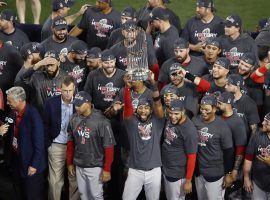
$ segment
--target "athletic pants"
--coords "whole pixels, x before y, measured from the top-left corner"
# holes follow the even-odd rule
[[[165,191],[167,199],[168,200],[185,200],[185,194],[183,188],[183,187],[185,183],[185,179],[180,179],[177,181],[173,182],[169,182],[166,178],[164,175],[164,177]]]
[[[266,192],[259,188],[255,183],[254,181],[253,183],[253,188],[252,199],[255,200],[270,200],[270,192]]]

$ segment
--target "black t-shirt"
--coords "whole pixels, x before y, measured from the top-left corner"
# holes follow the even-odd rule
[[[184,69],[192,74],[200,77],[204,75],[209,73],[205,61],[201,59],[194,56],[189,56],[191,57],[191,61],[187,64],[186,63],[184,67],[182,64],[182,66]],[[175,57],[170,59],[169,58],[166,62],[165,61],[161,67],[159,74],[158,81],[164,83],[169,83],[170,81],[170,67],[175,63],[179,63],[179,62]]]
[[[124,85],[123,77],[125,73],[125,71],[118,69],[116,70],[115,74],[111,77],[106,77],[104,73],[102,68],[99,68],[89,73],[87,80],[84,87],[84,91],[88,92],[91,95],[92,99],[92,103],[94,104],[95,108],[104,111],[113,103],[114,99],[117,95],[120,90]]]
[[[173,26],[171,24],[170,28],[163,33],[159,33],[155,39],[154,43],[154,47],[158,61],[160,67],[166,60],[167,60],[175,56],[174,51],[174,43],[177,38],[179,38],[179,35],[177,29]]]
[[[210,74],[206,74],[208,75],[203,76],[203,79],[207,80],[210,84],[211,86],[209,90],[208,89],[208,93],[213,93],[217,91],[220,91],[221,93],[225,92],[225,85],[222,87],[221,87],[217,85],[216,84],[214,81],[214,79],[212,75]]]
[[[224,35],[219,38],[220,40],[221,45],[222,49],[222,55],[228,59],[229,60],[230,60],[231,69],[230,69],[232,72],[236,70],[240,59],[244,53],[252,53],[257,59],[258,61],[257,48],[257,47],[254,40],[246,33],[242,33],[237,39],[233,40],[228,36],[226,36]]]
[[[164,140],[162,146],[162,157],[163,171],[166,177],[180,178],[179,179],[185,178],[186,172],[187,158],[187,154],[192,154],[197,153],[198,143],[198,138],[197,131],[194,125],[188,117],[182,124],[173,125],[169,122],[167,122],[164,131],[163,136]]]
[[[0,49],[0,87],[2,90],[4,94],[6,90],[12,87],[16,76],[18,72],[22,66],[23,65],[23,61],[20,54],[17,50],[16,48],[7,44],[3,44],[2,48],[1,46]]]
[[[30,41],[27,35],[22,31],[18,28],[15,28],[14,32],[9,34],[3,33],[5,32],[0,31],[0,40],[15,47],[16,49],[20,50],[22,46],[30,42]]]
[[[154,115],[151,116],[150,119],[145,122],[141,122],[135,114],[129,119],[124,120],[124,124],[127,132],[130,145],[130,153],[129,168],[137,169],[142,170],[149,170],[153,168],[160,167],[162,164],[161,159],[160,142],[165,120],[165,118],[159,119]]]
[[[105,49],[107,45],[108,39],[112,31],[120,27],[120,13],[113,9],[112,10],[109,14],[104,14],[94,7],[89,7],[85,12],[83,15],[81,20],[78,26],[78,28],[85,30],[87,33],[87,40],[88,48],[97,47],[101,48],[103,50]]]
[[[261,84],[256,83],[249,77],[244,80],[245,82],[245,86],[248,92],[248,95],[255,101],[258,106],[264,105],[263,104],[263,89]]]
[[[262,162],[256,158],[257,155],[268,156],[270,156],[270,140],[266,133],[260,131],[251,136],[248,146],[246,150],[246,154],[250,154],[254,155],[254,158],[252,164],[252,179],[260,189],[266,192],[270,192],[270,167]]]
[[[107,47],[108,49],[112,47],[114,45],[124,40],[124,36],[122,34],[122,28],[118,28],[118,29],[113,30],[108,40]]]
[[[268,112],[269,114],[270,110],[270,72],[267,72],[265,76],[265,83],[263,84],[264,98],[263,105],[263,109],[262,113],[264,117]]]
[[[41,41],[43,41],[48,38],[52,35],[52,29],[51,31],[52,23],[52,19],[51,14],[46,21],[44,23],[42,27],[41,34]]]
[[[201,20],[194,17],[188,20],[183,30],[182,37],[184,38],[192,44],[196,44],[200,42],[205,42],[207,39],[212,38],[218,37],[224,34],[224,26],[220,23],[224,21],[219,17],[215,15],[211,22],[207,23],[202,22]],[[197,56],[202,54],[200,53],[194,52],[190,52],[195,55]]]
[[[67,55],[68,51],[69,53],[69,48],[73,42],[77,40],[77,38],[71,36],[67,36],[66,40],[63,42],[59,43],[53,40],[52,36],[50,36],[50,37],[43,41],[41,44],[44,49],[44,52],[46,52],[50,50],[54,50],[56,53],[61,54]]]
[[[196,118],[193,118],[193,122],[197,130],[199,138],[198,149],[198,156],[197,163],[200,174],[205,177],[222,177],[224,174],[224,167],[223,150],[233,147],[233,143],[232,134],[227,124],[222,120],[216,116],[215,120],[209,123],[205,123],[201,118],[201,116],[197,116]]]

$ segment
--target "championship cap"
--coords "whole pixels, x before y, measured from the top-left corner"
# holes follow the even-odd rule
[[[64,17],[58,16],[56,17],[52,20],[52,28],[55,28],[57,30],[68,29],[68,25],[66,19]]]
[[[169,71],[170,75],[174,74],[174,73],[178,72],[178,71],[183,69],[180,63],[174,63],[170,66],[169,70],[171,71]]]
[[[60,9],[65,7],[69,8],[73,6],[75,2],[74,0],[53,0],[52,3],[52,10],[55,11],[59,10]]]
[[[221,48],[221,46],[220,42],[218,38],[210,38],[206,40],[206,46],[209,45],[216,46],[214,47]]]
[[[238,74],[232,74],[228,76],[227,81],[228,83],[233,85],[238,86],[241,88],[245,85],[244,80],[242,76]]]
[[[54,58],[58,60],[58,58],[59,58],[57,53],[53,50],[48,50],[50,51],[45,52],[44,57],[45,58],[49,57]]]
[[[17,21],[17,17],[15,12],[13,10],[9,9],[7,9],[3,10],[0,14],[0,19],[14,22]]]
[[[72,103],[76,106],[79,107],[84,103],[88,103],[89,101],[91,104],[92,99],[89,93],[88,93],[84,91],[81,91],[76,94]]]
[[[137,108],[142,105],[148,106],[152,107],[152,101],[150,99],[144,98],[140,98],[142,99],[139,99]]]
[[[179,99],[175,99],[171,101],[170,104],[170,110],[173,111],[181,111],[185,108],[185,104],[184,100]]]
[[[111,50],[107,49],[103,51],[101,55],[101,60],[104,61],[114,60],[115,59],[115,55],[113,54]]]
[[[87,56],[86,57],[90,59],[100,59],[101,58],[101,54],[102,50],[98,47],[92,47],[91,49],[87,51]]]
[[[225,92],[221,93],[221,95],[216,99],[219,101],[223,103],[229,104],[233,105],[234,99],[234,95],[232,93],[228,92]]]
[[[221,66],[226,69],[229,69],[230,63],[230,61],[224,57],[219,57],[215,62],[214,64]]]
[[[197,6],[202,7],[211,8],[215,7],[214,6],[213,0],[197,0]]]
[[[25,58],[29,55],[33,54],[34,53],[40,53],[41,51],[41,47],[39,43],[35,42],[31,42],[29,43],[28,43],[22,46],[20,50],[20,53],[23,58]]]
[[[224,22],[225,26],[229,27],[233,26],[240,27],[242,26],[242,21],[239,15],[232,15],[228,16]]]
[[[150,14],[151,19],[154,20],[167,20],[169,19],[169,15],[164,8],[159,7],[155,7],[157,8],[154,8]]]
[[[215,95],[211,94],[206,94],[201,100],[200,104],[203,105],[212,105],[216,106],[217,104],[217,100]]]
[[[179,37],[181,38],[176,39],[174,42],[174,49],[187,49],[189,46],[189,42],[183,38]]]
[[[136,18],[137,17],[137,13],[135,8],[131,7],[128,7],[124,8],[125,9],[121,12],[121,16],[126,17]]]
[[[123,24],[122,25],[122,29],[125,30],[132,30],[137,29],[137,23],[133,20],[128,20]]]
[[[81,40],[77,40],[75,41],[71,44],[69,52],[73,52],[79,54],[86,54],[87,52],[87,44],[83,41]]]
[[[265,120],[270,121],[270,112],[266,114],[264,118]]]
[[[162,89],[162,93],[161,91],[162,95],[164,95],[170,93],[174,94],[178,96],[180,95],[179,90],[176,86],[172,85],[168,85],[163,88],[165,89]]]
[[[256,60],[255,56],[251,53],[244,53],[242,57],[241,56],[240,60],[244,61],[244,62],[249,64],[253,66],[255,64]]]

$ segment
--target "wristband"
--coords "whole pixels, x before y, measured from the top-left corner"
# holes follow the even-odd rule
[[[193,82],[194,82],[194,81],[196,77],[190,73],[188,72],[186,72],[185,78]]]

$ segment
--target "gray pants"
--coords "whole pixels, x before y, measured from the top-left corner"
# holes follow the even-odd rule
[[[223,182],[223,178],[225,177],[222,177],[218,180],[214,182],[207,182],[204,178],[203,176],[200,176],[195,178],[195,183],[197,192],[198,200],[222,200],[224,199],[225,189],[224,190],[222,186]]]
[[[123,195],[123,200],[136,200],[143,186],[145,191],[146,197],[147,200],[158,200],[160,195],[161,181],[161,169],[160,167],[149,170],[151,171],[138,170],[130,168],[129,167],[127,181],[126,179]]]
[[[183,188],[183,187],[185,183],[185,179],[181,179],[175,182],[170,182],[166,179],[165,175],[164,177],[165,191],[167,199],[170,200],[185,200],[185,194]]]
[[[76,172],[78,187],[80,195],[81,200],[103,200],[103,183],[101,179],[102,168],[98,167],[90,168],[81,168],[77,166],[76,167]]]
[[[252,199],[255,200],[270,200],[270,192],[266,192],[260,189],[255,183],[254,181],[253,183],[253,188]]]

